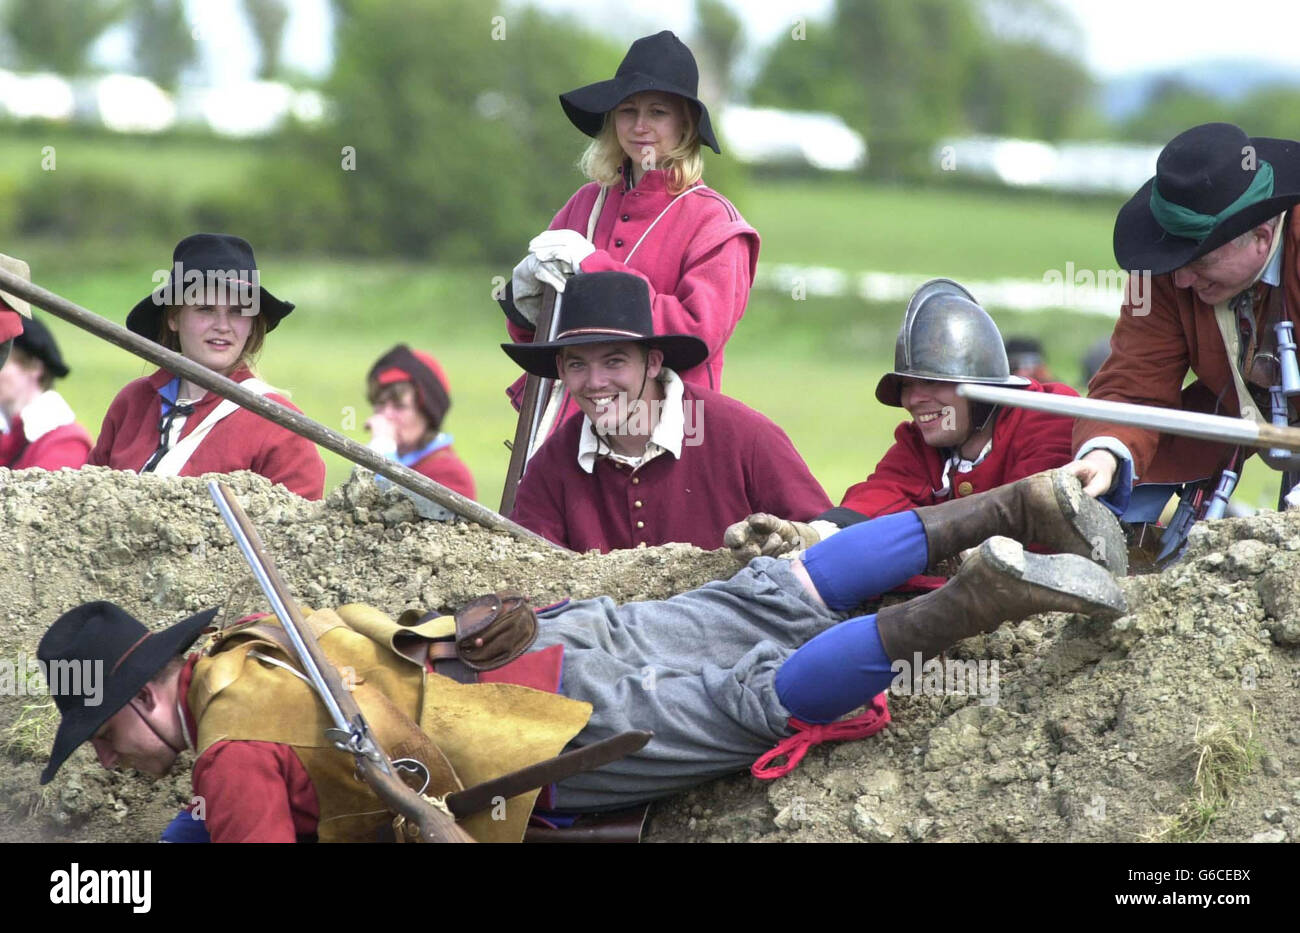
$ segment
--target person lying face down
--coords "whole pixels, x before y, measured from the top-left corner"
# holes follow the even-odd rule
[[[373,640],[327,609],[310,617],[324,648],[341,652],[348,643],[369,658],[365,682],[388,698],[377,708],[358,688],[357,697],[372,724],[394,721],[394,707],[424,724],[418,696],[433,696],[435,710],[455,707],[455,715],[415,737],[377,725],[381,744],[418,739],[438,744],[456,771],[482,781],[528,761],[498,762],[492,757],[546,732],[553,744],[535,749],[538,759],[635,729],[649,729],[655,736],[643,749],[615,762],[559,781],[550,806],[577,813],[646,802],[747,767],[775,743],[813,744],[806,725],[834,721],[864,705],[859,734],[868,735],[889,722],[884,691],[895,677],[894,660],[928,659],[964,638],[1043,611],[1079,612],[1110,620],[1127,609],[1111,572],[1124,572],[1123,535],[1108,509],[1083,495],[1077,481],[1057,470],[971,497],[966,511],[930,506],[858,523],[791,560],[757,558],[733,577],[663,600],[616,605],[606,597],[573,601],[540,612],[536,637],[514,660],[458,682],[399,657],[391,636]],[[90,740],[104,767],[134,767],[152,776],[167,773],[185,747],[197,751],[193,780],[213,841],[288,841],[315,833],[323,840],[369,839],[391,818],[353,777],[351,760],[322,735],[323,706],[294,670],[294,655],[237,627],[204,654],[180,658],[217,614],[213,609],[152,633],[118,606],[98,601],[61,615],[43,637],[37,654],[43,663],[99,664],[105,675],[94,706],[75,690],[55,693],[62,718],[42,781],[48,781],[77,746]],[[947,587],[865,615],[859,604],[967,548],[978,548]],[[1024,551],[1020,540],[1046,541],[1063,554],[1042,555]],[[512,815],[519,835],[536,794]],[[1109,569],[1088,559],[1092,554],[1112,554]],[[487,824],[481,838],[503,838]]]

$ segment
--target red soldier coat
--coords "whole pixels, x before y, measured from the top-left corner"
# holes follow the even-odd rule
[[[471,472],[468,467],[455,453],[451,447],[444,447],[427,455],[412,465],[412,469],[432,480],[470,499],[474,499],[476,495],[475,483]]]
[[[964,496],[992,489],[1044,470],[1062,466],[1072,459],[1071,436],[1072,420],[1067,417],[1008,407],[999,410],[995,423],[991,448],[984,460],[967,473],[950,473],[951,496]],[[950,495],[938,496],[943,484],[944,458],[940,450],[926,444],[914,422],[906,421],[895,430],[895,442],[866,481],[849,487],[840,506],[870,518],[946,501]],[[1072,388],[1060,383],[1032,383],[1022,391],[1078,396]],[[834,510],[826,518],[835,520]]]
[[[647,172],[630,192],[622,183],[611,187],[592,237],[596,250],[582,262],[582,272],[616,271],[634,274],[648,282],[655,333],[683,333],[697,336],[709,346],[709,356],[704,364],[678,374],[686,383],[720,391],[724,347],[744,312],[755,272],[759,249],[759,235],[723,196],[701,184],[664,212],[675,196],[668,193],[665,172],[658,170]],[[552,220],[549,229],[571,229],[586,235],[588,220],[601,186],[593,181],[578,190]],[[507,330],[515,342],[531,342],[533,333],[508,320]],[[517,404],[524,384],[522,377],[507,391]],[[629,261],[628,256],[644,234],[645,239]],[[570,403],[565,417],[578,409]],[[646,234],[663,212],[662,219]]]
[[[324,494],[325,464],[313,443],[241,407],[215,425],[178,474],[184,476],[251,470],[305,498],[317,500]],[[159,392],[174,376],[160,369],[151,376],[132,381],[114,399],[106,413],[97,443],[90,453],[89,465],[107,466],[119,470],[138,471],[156,450],[160,441],[159,426],[162,406]],[[195,405],[194,413],[188,416],[178,439],[184,439],[223,399],[209,391]],[[239,383],[253,376],[248,367],[242,367],[230,376]],[[282,396],[272,394],[267,397],[299,411]]]
[[[707,550],[721,547],[726,527],[757,511],[808,521],[828,508],[830,501],[783,430],[763,415],[726,396],[687,384],[683,388],[683,405],[697,405],[700,445],[683,444],[679,460],[667,450],[635,469],[599,456],[590,475],[580,467],[577,458],[585,417],[569,418],[535,454],[519,486],[512,519],[549,540],[577,551],[618,549],[683,541]]]

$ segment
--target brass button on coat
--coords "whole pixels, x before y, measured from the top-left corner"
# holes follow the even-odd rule
[[[969,482],[962,482],[957,488],[957,492],[959,496],[969,496],[973,491],[973,485]]]

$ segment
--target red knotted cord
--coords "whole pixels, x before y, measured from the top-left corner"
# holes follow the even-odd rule
[[[751,767],[751,774],[758,779],[771,780],[785,776],[797,767],[810,748],[826,741],[844,741],[866,738],[882,730],[891,720],[885,692],[874,698],[869,708],[856,717],[825,724],[810,724],[791,716],[787,724],[796,731],[759,758]],[[775,760],[786,757],[785,764],[773,765]]]

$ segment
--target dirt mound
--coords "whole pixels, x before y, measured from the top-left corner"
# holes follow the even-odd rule
[[[892,696],[893,725],[874,739],[815,748],[792,775],[768,784],[743,775],[713,783],[654,807],[650,838],[666,840],[1116,840],[1182,838],[1285,840],[1300,838],[1300,611],[1300,517],[1267,515],[1198,527],[1185,561],[1166,573],[1124,581],[1132,612],[1111,626],[1064,614],[1043,616],[960,644],[947,658],[994,668],[993,694]],[[206,606],[220,605],[224,621],[263,608],[262,598],[200,480],[169,480],[96,470],[53,473],[0,471],[0,560],[11,570],[0,582],[6,617],[0,632],[0,660],[33,657],[41,633],[60,612],[89,599],[111,598],[142,619],[167,623]],[[601,556],[551,553],[471,525],[419,521],[409,500],[356,478],[321,503],[307,503],[250,473],[228,477],[298,599],[307,606],[366,601],[394,613],[409,607],[451,608],[487,590],[516,585],[539,601],[607,594],[620,601],[661,598],[734,572],[728,555],[673,545]],[[36,784],[49,749],[50,700],[37,696],[0,696],[0,746],[8,765],[0,778],[0,841],[44,839],[150,841],[189,795],[188,771],[155,783],[100,770],[87,749],[77,752],[47,789]]]

